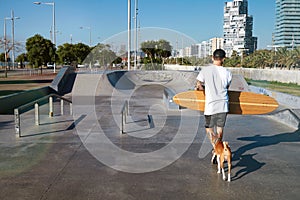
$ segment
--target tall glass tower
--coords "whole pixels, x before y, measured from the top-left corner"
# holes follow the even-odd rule
[[[234,0],[230,2],[225,2],[224,11],[224,21],[223,25],[224,39],[224,49],[229,57],[231,56],[233,51],[237,51],[239,55],[243,53],[243,52],[248,53],[252,53],[256,50],[257,46],[257,38],[253,36],[253,17],[248,14],[248,0]]]
[[[276,19],[275,23],[274,44],[277,46],[292,48],[297,47],[295,46],[300,46],[300,0],[276,0]]]

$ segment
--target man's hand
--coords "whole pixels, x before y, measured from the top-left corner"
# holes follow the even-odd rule
[[[197,81],[195,86],[195,90],[199,90],[197,91],[202,90],[204,90],[204,87],[201,85],[204,84],[199,81]]]

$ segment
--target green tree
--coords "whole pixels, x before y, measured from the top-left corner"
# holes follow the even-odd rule
[[[26,62],[28,62],[27,54],[25,53],[20,54],[16,59],[16,62],[19,62],[22,69],[23,66],[23,63]]]
[[[98,49],[97,54],[95,54],[95,58],[97,63],[104,67],[107,67],[112,66],[113,63],[117,63],[121,60],[119,60],[117,55],[111,50],[109,45],[105,46],[100,47],[101,50],[99,50]]]
[[[226,58],[224,64],[224,66],[229,67],[240,67],[241,65],[241,58],[236,51],[233,51],[233,52],[230,58]]]
[[[63,64],[75,64],[79,63],[81,64],[91,51],[91,49],[89,46],[82,43],[74,44],[65,43],[65,44],[59,46],[57,52],[59,58],[59,62]]]
[[[1,53],[0,56],[0,62],[5,62],[5,53]]]
[[[150,61],[150,62],[152,66],[153,67],[154,67],[153,62],[154,56],[155,58],[156,49],[156,45],[157,45],[156,41],[144,41],[146,42],[141,43],[141,49],[147,56],[144,60],[143,62],[147,64],[149,59]]]
[[[59,63],[64,64],[70,64],[75,61],[77,61],[77,59],[75,55],[74,50],[73,44],[65,43],[65,44],[58,46],[57,53],[59,59]]]
[[[100,66],[105,68],[111,66],[112,68],[113,64],[117,64],[122,62],[122,60],[121,58],[117,56],[115,52],[111,50],[111,46],[107,44],[98,44],[98,45],[91,49],[91,51],[84,60],[84,64],[89,65],[91,64]]]
[[[289,58],[289,50],[285,47],[283,48],[279,48],[277,52],[277,56],[278,66],[281,68],[285,68]]]
[[[288,68],[289,69],[294,68],[299,66],[300,62],[300,47],[298,47],[296,48],[291,50],[288,54],[288,63],[287,61],[286,65]]]
[[[162,39],[158,41],[157,40],[156,49],[157,55],[162,58],[166,58],[171,56],[172,47],[168,41]]]
[[[44,65],[49,62],[54,62],[56,57],[55,54],[56,48],[55,50],[55,45],[49,40],[42,37],[41,35],[37,34],[32,37],[27,39],[26,44],[26,48],[29,62],[36,67],[38,67]]]
[[[271,52],[268,50],[262,49],[264,50],[258,50],[254,52],[254,53],[249,56],[248,56],[251,60],[251,66],[249,67],[262,68],[263,68],[271,66],[273,61],[270,59],[272,59]]]
[[[242,58],[236,54],[238,53],[234,51],[233,55],[225,60],[224,66],[231,67],[240,66],[248,68],[264,68],[268,67],[271,68],[275,66],[282,68],[286,68],[288,69],[295,68],[300,66],[300,47],[298,47],[294,49],[289,49],[285,47],[281,47],[283,48],[278,48],[276,51],[272,50],[263,49],[255,51],[255,52],[249,55],[245,55],[244,54]],[[242,60],[242,63],[239,61]]]
[[[171,55],[172,47],[168,41],[161,39],[162,40],[154,41],[146,41],[142,43],[141,44],[141,49],[147,56],[147,57],[143,59],[143,63],[146,64],[151,63],[152,67],[152,69],[161,69],[164,63],[166,58],[170,57]],[[154,65],[154,63],[155,61],[156,65]],[[147,67],[148,69],[150,68],[148,67]]]
[[[77,59],[78,64],[79,63],[82,63],[86,58],[88,56],[92,49],[89,46],[82,43],[78,43],[73,46],[74,48],[73,50],[75,55]]]
[[[157,45],[157,54],[162,61],[162,66],[164,66],[165,60],[167,58],[171,56],[172,47],[168,41],[162,39],[158,41],[156,47]]]

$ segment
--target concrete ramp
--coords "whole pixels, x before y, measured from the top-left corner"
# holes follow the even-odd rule
[[[117,104],[123,104],[127,100],[134,102],[137,100],[133,98],[135,94],[146,88],[145,86],[153,86],[155,85],[161,88],[160,93],[161,100],[168,109],[173,109],[177,110],[181,108],[172,102],[173,96],[178,93],[194,89],[198,72],[194,71],[118,71],[108,72],[104,71],[99,73],[78,73],[74,85],[72,93],[73,102],[75,103],[95,105],[95,98],[103,96],[109,97],[114,104],[113,109],[121,109]],[[242,76],[234,74],[230,90],[241,91],[248,91],[248,85]],[[147,93],[151,94],[150,90],[144,92]],[[151,98],[150,94],[149,98]]]
[[[95,74],[82,73],[78,73],[75,80],[72,92],[72,96],[126,96],[130,96],[136,90],[141,87],[149,85],[160,85],[166,88],[168,88],[175,93],[185,91],[193,88],[194,87],[197,74],[196,72],[163,71],[115,71],[113,72],[103,72]]]
[[[115,71],[113,72],[102,72],[98,74],[77,74],[76,80],[74,86],[73,93],[81,94],[90,93],[92,88],[96,87],[96,91],[93,91],[93,95],[110,95],[113,93],[127,94],[131,91],[136,89],[142,86],[149,85],[161,85],[167,88],[175,93],[177,93],[193,89],[196,82],[196,78],[199,72],[189,71]],[[239,75],[234,75],[230,89],[230,90],[241,91],[249,91],[249,87],[243,77]]]
[[[185,91],[191,89],[193,89],[196,82],[196,78],[199,72],[191,71],[128,71],[117,71],[106,74],[107,78],[110,83],[115,89],[122,90],[133,89],[137,86],[157,84],[160,85],[164,85],[165,87],[172,88],[177,92]],[[233,78],[230,90],[241,91],[249,91],[248,85],[244,78],[240,75],[233,75]]]
[[[166,87],[171,87],[179,91],[189,89],[193,87],[195,83],[195,79],[197,75],[197,72],[167,71],[118,71],[112,72],[106,75],[109,82],[115,89],[122,90],[135,89],[133,88],[148,85],[162,85]]]
[[[117,89],[122,90],[127,90],[134,89],[136,85],[136,83],[135,83],[128,78],[128,72],[124,71],[115,71],[117,72],[112,72],[105,75],[102,75],[107,77],[107,79],[112,86]]]

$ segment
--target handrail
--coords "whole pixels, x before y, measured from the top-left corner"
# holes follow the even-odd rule
[[[129,114],[129,104],[128,100],[125,100],[125,101],[122,107],[120,114],[121,114],[120,129],[120,133],[121,135],[127,133],[124,131],[124,127],[127,122],[127,117]],[[147,120],[149,124],[149,129],[154,128],[154,124],[152,116],[148,114],[147,116]]]
[[[45,101],[45,100],[49,99],[49,117],[53,117],[53,101],[52,97],[57,97],[55,98],[61,99],[61,113],[63,116],[63,101],[70,103],[70,113],[72,116],[72,101],[56,94],[53,93],[36,100],[23,105],[18,107],[14,109],[15,121],[15,130],[18,137],[22,137],[21,132],[21,128],[20,115],[26,112],[28,107],[34,106],[35,112],[35,125],[39,125],[39,102]]]
[[[52,93],[48,95],[36,100],[23,105],[18,107],[19,108],[14,108],[17,109],[20,111],[23,111],[27,109],[28,107],[33,106],[37,103],[43,101],[47,100],[50,97],[56,97],[60,99],[62,99],[67,102],[70,103],[72,103],[72,101],[56,94]],[[25,112],[20,112],[22,113],[18,113],[21,114]]]
[[[129,111],[129,105],[128,100],[126,100],[123,105],[122,109],[121,110],[121,114],[120,112],[121,116],[120,130],[120,134],[124,134],[125,133],[124,130],[124,126],[127,120],[126,119],[127,115],[128,117]]]

